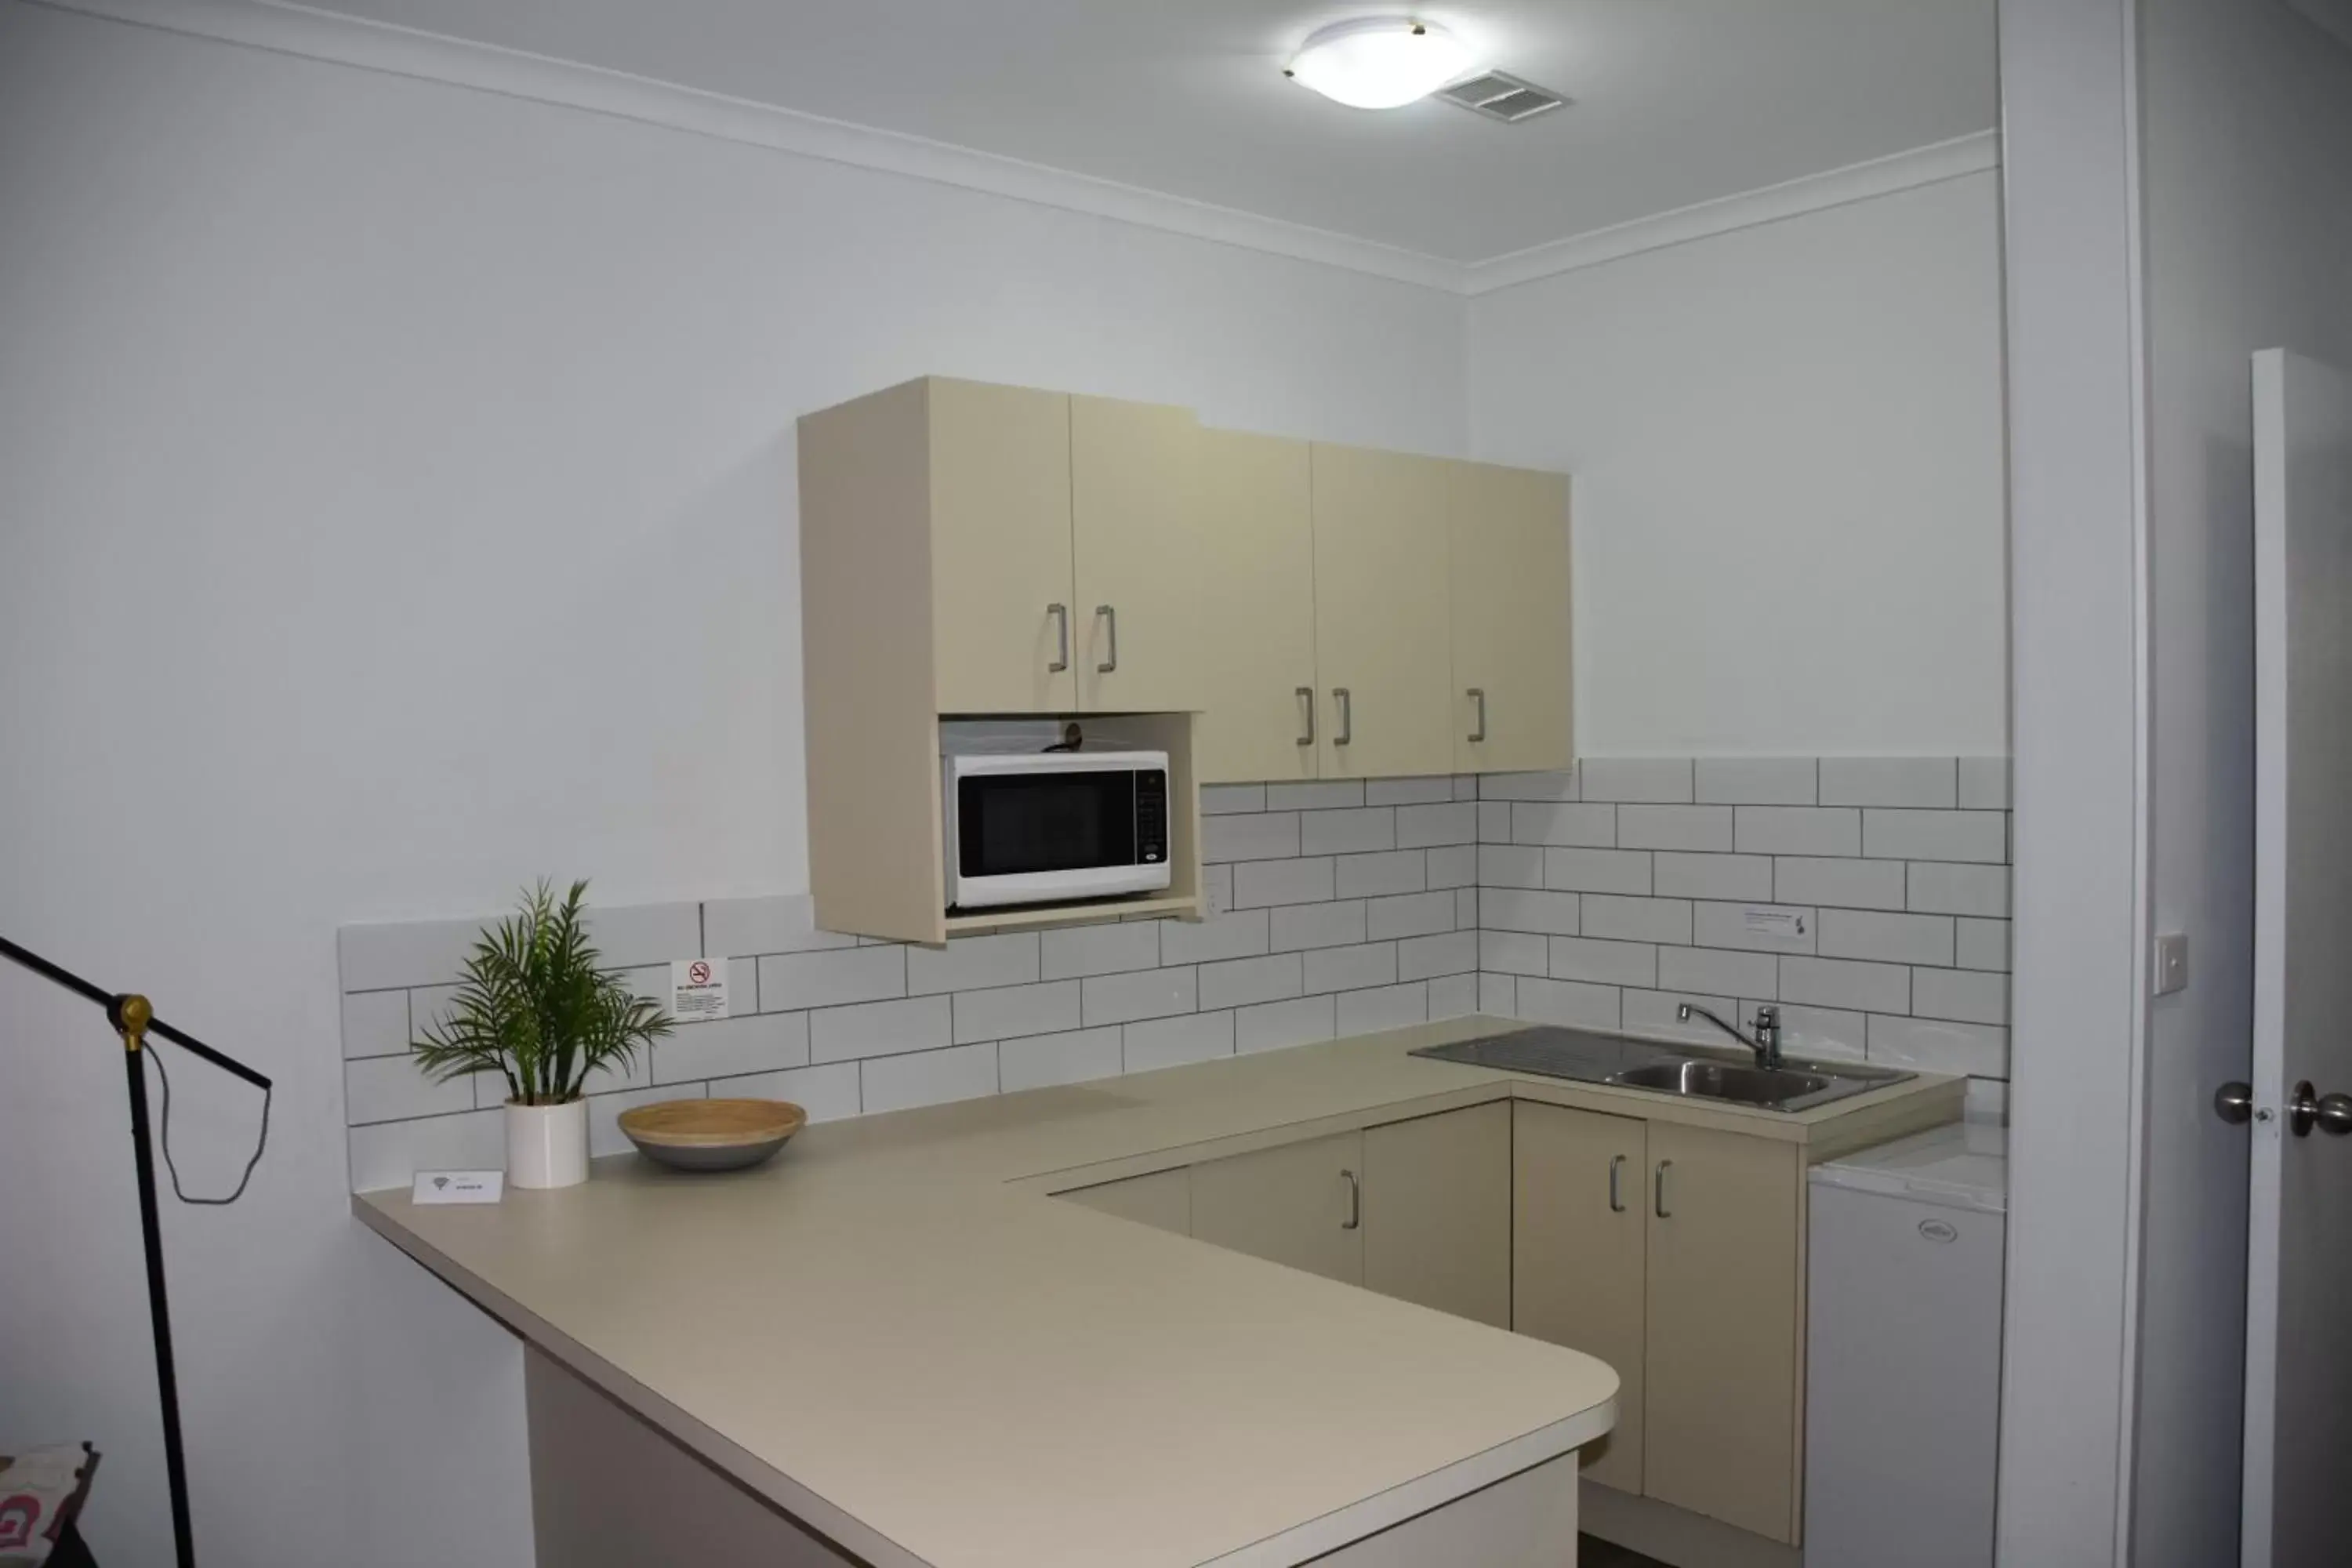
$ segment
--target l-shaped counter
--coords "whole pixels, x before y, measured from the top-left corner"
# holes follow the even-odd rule
[[[549,1517],[618,1507],[606,1485],[561,1484],[555,1450],[590,1446],[582,1427],[627,1412],[581,1465],[614,1464],[647,1428],[665,1438],[629,1461],[640,1476],[681,1449],[736,1483],[723,1491],[796,1521],[806,1554],[764,1552],[773,1562],[866,1562],[883,1568],[1186,1568],[1359,1561],[1348,1549],[1548,1467],[1559,1480],[1513,1506],[1574,1520],[1574,1450],[1602,1436],[1614,1422],[1618,1375],[1593,1357],[1099,1213],[1045,1194],[1501,1100],[1533,1100],[1799,1142],[1814,1161],[1959,1118],[1963,1081],[1927,1076],[1790,1115],[1417,1058],[1414,1048],[1523,1026],[1476,1016],[1213,1063],[809,1127],[764,1168],[715,1176],[667,1172],[633,1154],[601,1162],[583,1187],[509,1193],[498,1206],[415,1205],[402,1190],[356,1195],[357,1216],[522,1337],[530,1353],[535,1501],[549,1557]]]

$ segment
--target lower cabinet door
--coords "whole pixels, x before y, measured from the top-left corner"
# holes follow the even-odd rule
[[[1192,1235],[1197,1239],[1350,1284],[1363,1284],[1363,1134],[1350,1132],[1194,1165],[1190,1169]]]
[[[1773,1140],[1654,1122],[1648,1128],[1648,1282],[1643,1489],[1647,1496],[1779,1541],[1796,1540],[1801,1215],[1803,1184],[1800,1146]]]
[[[1189,1171],[1180,1168],[1079,1188],[1055,1194],[1062,1199],[1155,1228],[1183,1235],[1191,1235],[1191,1200]]]
[[[1371,1290],[1508,1330],[1511,1307],[1511,1106],[1500,1101],[1364,1130],[1363,1284]]]
[[[1516,1331],[1586,1352],[1612,1365],[1621,1379],[1616,1426],[1606,1437],[1583,1450],[1585,1479],[1638,1494],[1643,1487],[1648,1128],[1642,1121],[1519,1100],[1514,1104],[1513,1219],[1515,1255],[1512,1326]]]

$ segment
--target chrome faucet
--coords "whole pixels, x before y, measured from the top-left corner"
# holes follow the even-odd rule
[[[1755,1053],[1757,1064],[1761,1068],[1770,1069],[1779,1068],[1782,1061],[1780,1039],[1780,1016],[1776,1006],[1759,1005],[1753,1024],[1754,1037],[1750,1037],[1706,1008],[1684,1002],[1677,1008],[1677,1020],[1687,1022],[1694,1015],[1704,1018]]]

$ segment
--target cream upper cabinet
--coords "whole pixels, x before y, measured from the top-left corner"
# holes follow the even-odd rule
[[[1350,1284],[1364,1283],[1362,1174],[1363,1134],[1349,1132],[1198,1164],[1191,1169],[1191,1234],[1197,1239]]]
[[[1216,586],[1233,569],[1199,537],[1202,433],[1193,413],[1178,407],[1082,396],[1069,399],[1069,471],[1076,587],[1077,707],[1085,711],[1196,710],[1203,706],[1202,644],[1215,624]]]
[[[1363,1133],[1363,1285],[1372,1290],[1507,1330],[1512,1325],[1512,1123],[1510,1104],[1498,1102],[1369,1128]]]
[[[1061,394],[936,378],[928,381],[931,595],[939,712],[1066,711],[1077,703],[1074,642],[1080,630],[1073,594],[1070,398]]]
[[[1449,508],[1452,656],[1455,709],[1454,767],[1462,772],[1566,769],[1572,760],[1569,483],[1562,475],[1480,464],[1451,464]]]
[[[1193,646],[1202,706],[1196,755],[1202,779],[1209,783],[1310,779],[1318,774],[1315,727],[1321,699],[1317,688],[1315,544],[1309,447],[1306,442],[1212,429],[1200,432],[1198,507],[1192,535],[1201,562],[1215,563],[1199,605],[1201,623]]]
[[[1335,778],[1449,773],[1454,765],[1448,526],[1452,463],[1404,454],[1317,444],[1312,449],[1317,668],[1323,704],[1319,724],[1321,776]]]
[[[1802,1170],[1801,1148],[1791,1143],[1666,1123],[1651,1123],[1647,1134],[1649,1224],[1643,1490],[1650,1497],[1779,1541],[1797,1541]]]
[[[1639,1120],[1524,1101],[1514,1104],[1514,1331],[1591,1354],[1613,1367],[1621,1380],[1616,1426],[1605,1439],[1582,1450],[1585,1478],[1638,1495],[1643,1486],[1645,1337],[1646,1126]]]

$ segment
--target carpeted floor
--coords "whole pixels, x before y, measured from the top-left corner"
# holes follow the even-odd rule
[[[1587,1534],[1580,1534],[1579,1540],[1578,1568],[1666,1568],[1654,1560]]]

